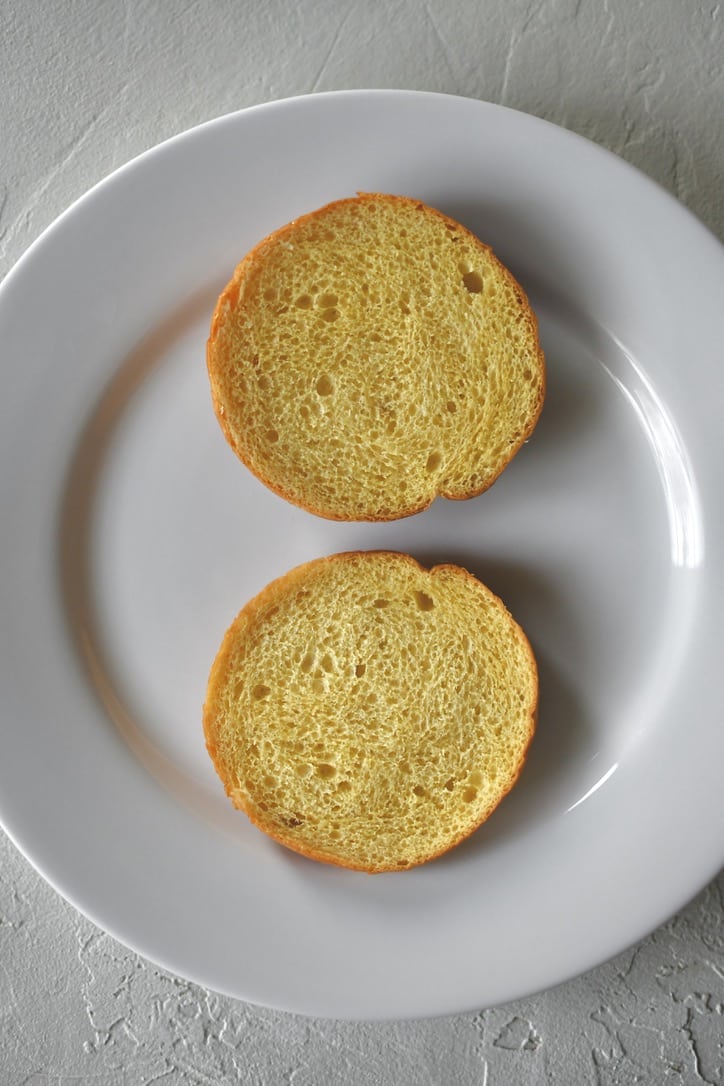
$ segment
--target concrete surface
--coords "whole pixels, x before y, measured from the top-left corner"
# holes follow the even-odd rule
[[[720,236],[724,236],[724,15],[715,0],[481,0],[266,1],[74,0],[6,0],[0,10],[0,274],[4,274],[41,230],[90,185],[132,156],[172,134],[219,114],[265,100],[318,90],[371,86],[440,90],[508,104],[564,125],[617,152],[667,187]],[[134,1086],[138,1084],[392,1084],[628,1086],[635,1083],[724,1084],[724,875],[660,930],[612,962],[550,992],[506,1006],[452,1019],[369,1025],[303,1019],[223,999],[154,968],[87,923],[45,885],[6,839],[0,835],[0,1086]]]

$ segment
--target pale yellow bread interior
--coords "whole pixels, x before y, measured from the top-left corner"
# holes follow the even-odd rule
[[[463,840],[488,817],[518,778],[535,726],[538,691],[536,664],[528,641],[501,601],[468,572],[454,565],[439,565],[428,571],[409,556],[391,552],[351,552],[312,561],[273,582],[244,607],[226,634],[210,674],[204,713],[206,745],[230,800],[279,843],[315,859],[370,872],[400,870],[428,861]]]
[[[489,488],[532,432],[543,405],[545,377],[536,319],[521,287],[488,247],[457,222],[414,199],[376,194],[360,194],[305,215],[265,238],[242,260],[216,306],[206,353],[213,404],[225,436],[239,457],[266,485],[290,501],[321,516],[343,520],[390,520],[421,511],[439,495],[454,499],[470,498]]]

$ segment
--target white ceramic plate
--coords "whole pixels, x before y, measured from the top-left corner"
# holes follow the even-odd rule
[[[206,124],[140,157],[91,191],[50,228],[7,277],[0,292],[0,334],[4,363],[0,417],[3,748],[0,763],[0,812],[5,828],[46,879],[90,918],[143,955],[188,978],[249,1001],[326,1016],[375,1018],[446,1013],[496,1004],[552,985],[607,958],[652,930],[716,874],[724,854],[721,801],[723,580],[721,312],[724,260],[720,246],[681,206],[633,169],[590,143],[529,116],[473,101],[424,93],[341,92],[269,104]],[[527,288],[540,319],[550,388],[539,429],[492,490],[469,503],[437,502],[423,515],[388,525],[335,525],[290,507],[255,481],[226,446],[210,408],[203,347],[215,298],[243,253],[264,234],[301,213],[360,189],[412,194],[458,218],[494,246]],[[230,618],[266,582],[304,560],[346,548],[399,548],[429,562],[445,559],[464,563],[502,596],[529,633],[540,662],[542,689],[539,731],[521,782],[487,824],[452,854],[412,872],[372,877],[318,865],[278,848],[229,807],[205,752],[200,717],[208,669]]]

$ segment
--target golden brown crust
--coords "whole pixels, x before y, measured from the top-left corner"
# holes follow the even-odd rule
[[[438,564],[428,570],[412,556],[386,550],[366,551],[357,550],[339,553],[313,560],[296,567],[269,584],[243,607],[227,631],[211,670],[203,713],[203,725],[207,749],[227,795],[235,807],[242,812],[263,832],[285,847],[315,861],[372,874],[400,870],[400,864],[392,861],[371,866],[311,846],[285,834],[273,820],[265,818],[259,809],[244,801],[244,797],[226,771],[226,767],[218,752],[214,737],[216,720],[213,709],[217,688],[225,670],[229,651],[245,628],[252,626],[257,616],[269,606],[277,603],[293,589],[306,583],[308,571],[317,570],[330,563],[351,563],[364,558],[388,558],[393,562],[406,561],[419,570],[433,576],[448,571],[464,578],[472,591],[483,597],[506,615],[518,641],[526,655],[533,688],[527,720],[527,737],[517,767],[501,788],[492,803],[460,833],[441,847],[408,864],[407,868],[420,865],[449,852],[478,829],[490,816],[519,779],[536,729],[539,685],[536,660],[527,636],[499,598],[473,575],[462,567],[449,563]]]
[[[453,500],[466,500],[479,496],[492,486],[531,435],[540,417],[545,396],[545,361],[538,334],[538,322],[523,290],[510,272],[493,253],[492,249],[465,227],[437,209],[406,196],[360,192],[357,196],[340,199],[299,217],[273,231],[254,246],[238,264],[229,283],[220,296],[214,311],[206,349],[207,369],[210,383],[213,408],[225,438],[239,459],[269,489],[288,502],[326,519],[342,521],[359,520],[382,522],[410,517],[427,509],[438,496]],[[479,485],[456,490],[443,486],[423,500],[405,502],[400,494],[396,508],[386,511],[369,508],[362,514],[351,517],[349,513],[301,494],[274,475],[258,456],[255,460],[239,443],[227,418],[215,362],[218,336],[229,309],[234,307],[238,299],[240,287],[252,269],[264,260],[266,253],[295,232],[303,223],[313,222],[330,211],[356,204],[365,199],[380,201],[401,207],[418,207],[463,235],[475,246],[486,254],[486,258],[495,268],[498,276],[508,282],[517,297],[525,318],[531,340],[535,342],[540,381],[538,398],[526,422],[504,456],[497,462],[493,473],[481,480]]]

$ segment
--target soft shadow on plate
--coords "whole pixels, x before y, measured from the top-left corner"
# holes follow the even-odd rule
[[[534,448],[536,461],[544,459],[547,451],[558,455],[569,446],[579,441],[584,441],[594,427],[602,405],[595,386],[588,376],[569,364],[564,367],[554,351],[547,348],[546,323],[548,312],[547,306],[541,318],[541,342],[545,353],[546,375],[546,394],[541,414],[529,441]],[[506,474],[516,468],[516,457],[505,470]]]

